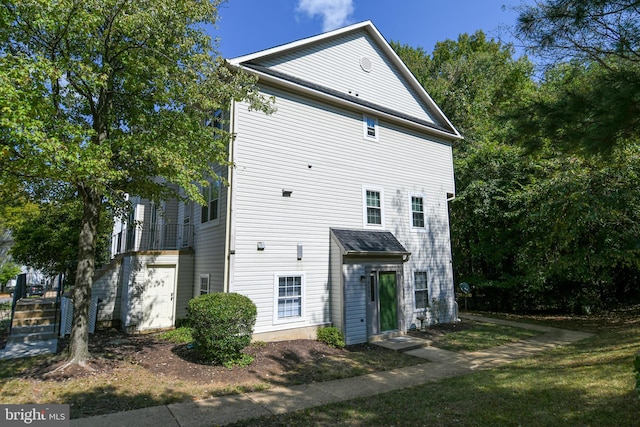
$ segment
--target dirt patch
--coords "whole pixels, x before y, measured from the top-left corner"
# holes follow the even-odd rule
[[[267,382],[291,382],[291,372],[299,365],[335,356],[339,357],[349,350],[333,348],[315,340],[299,340],[253,344],[243,352],[254,357],[254,361],[250,366],[230,368],[199,362],[194,350],[188,348],[187,344],[177,344],[162,340],[155,335],[126,335],[116,330],[102,331],[90,337],[89,350],[94,357],[89,363],[89,369],[76,366],[66,366],[63,360],[54,360],[22,373],[27,377],[51,381],[63,381],[73,378],[91,377],[113,371],[123,364],[138,365],[154,376],[169,377],[194,383],[209,384],[215,383],[239,385],[250,387],[256,384]],[[68,339],[60,339],[57,351],[61,351],[68,345]]]

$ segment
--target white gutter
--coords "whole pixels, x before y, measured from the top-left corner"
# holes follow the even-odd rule
[[[462,139],[457,132],[454,134],[426,126],[376,109],[342,99],[311,88],[278,78],[251,68],[239,65],[239,68],[248,73],[258,76],[259,81],[271,83],[280,86],[284,86],[306,95],[321,99],[326,102],[335,104],[351,110],[355,107],[362,111],[378,117],[383,117],[389,121],[398,123],[411,128],[437,136],[447,141],[451,142]]]

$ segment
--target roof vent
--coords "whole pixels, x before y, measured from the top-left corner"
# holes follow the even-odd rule
[[[362,69],[366,72],[370,72],[372,69],[372,65],[371,60],[367,57],[361,57],[360,60],[360,65]]]

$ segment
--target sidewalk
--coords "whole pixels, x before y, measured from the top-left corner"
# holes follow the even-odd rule
[[[228,424],[250,418],[282,414],[336,402],[375,395],[466,374],[481,369],[488,369],[559,346],[568,344],[588,337],[592,334],[527,324],[472,315],[459,315],[465,319],[514,326],[544,332],[541,335],[515,343],[475,352],[457,353],[430,347],[421,347],[408,350],[407,354],[426,359],[432,362],[420,365],[345,379],[290,387],[277,387],[264,391],[218,397],[194,402],[172,404],[92,417],[71,420],[71,427],[89,426],[94,427],[132,426],[139,427],[196,427]],[[392,339],[378,344],[397,350],[416,347],[414,339]]]

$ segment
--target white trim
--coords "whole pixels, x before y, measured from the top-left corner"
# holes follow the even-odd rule
[[[379,122],[377,118],[371,115],[363,114],[363,139],[373,141],[379,141],[379,135],[380,131]],[[374,123],[373,130],[374,128],[374,136],[369,135],[369,129],[370,127],[368,121],[373,119]]]
[[[415,232],[427,232],[427,224],[426,203],[427,199],[425,193],[414,192],[410,192],[408,196],[409,216],[409,221],[410,229]],[[414,226],[413,217],[413,198],[416,197],[422,198],[423,206],[423,216],[424,226],[420,227]]]
[[[364,228],[370,228],[385,229],[385,216],[384,195],[384,191],[382,186],[372,185],[362,185],[362,201],[363,215],[362,219]],[[381,224],[369,224],[368,221],[367,191],[377,191],[380,195]]]
[[[230,65],[241,68],[250,73],[260,76],[260,80],[267,81],[274,81],[282,83],[281,79],[274,78],[249,68],[243,67],[243,63],[265,58],[276,55],[283,54],[288,51],[325,40],[342,34],[361,29],[368,32],[380,48],[397,68],[421,100],[434,112],[435,118],[443,121],[454,133],[445,132],[434,129],[428,129],[433,133],[444,137],[449,140],[459,140],[463,138],[413,74],[370,20],[362,22],[321,34],[250,54],[227,60]],[[286,81],[287,85],[293,88],[299,86]],[[420,124],[420,128],[426,128]]]
[[[301,271],[295,271],[291,272],[278,272],[274,273],[274,277],[273,284],[274,282],[273,317],[273,324],[275,325],[293,323],[305,322],[306,309],[305,308],[306,280],[305,273]],[[283,277],[301,277],[300,313],[301,312],[300,316],[283,318],[279,318],[278,313],[279,289],[279,279]]]

